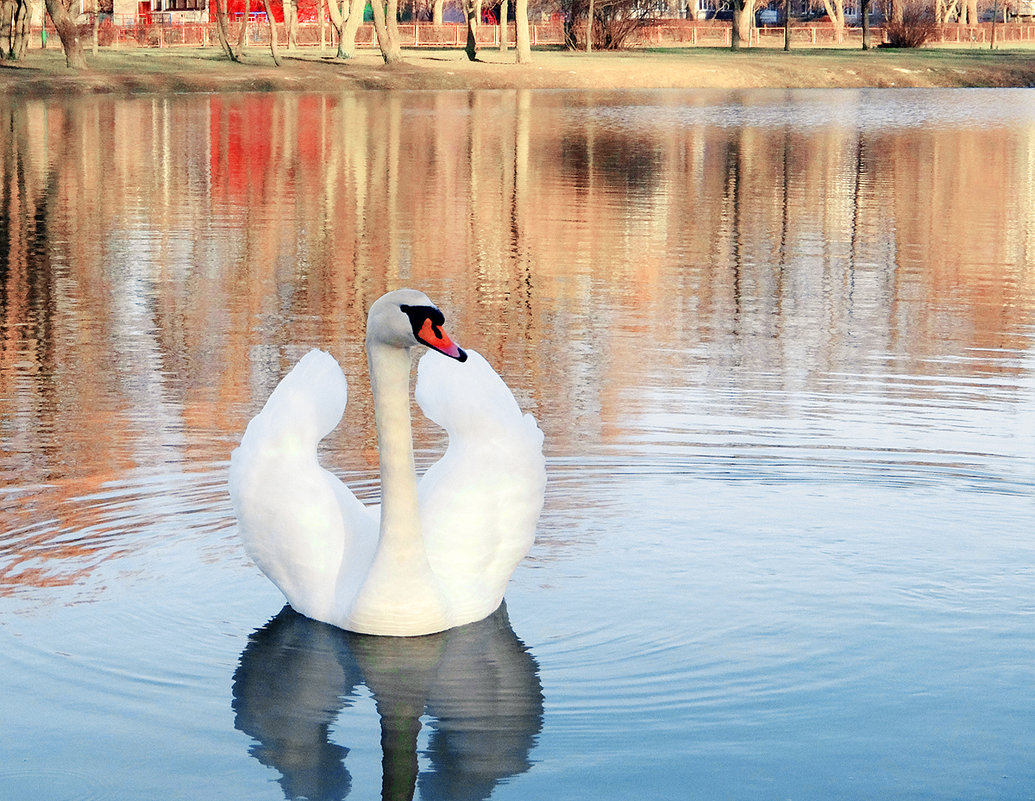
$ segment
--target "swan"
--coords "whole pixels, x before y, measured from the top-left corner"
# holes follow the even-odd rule
[[[247,428],[230,461],[229,490],[245,551],[299,614],[355,633],[415,637],[485,619],[500,606],[509,577],[531,546],[542,507],[546,479],[542,433],[532,415],[522,413],[511,391],[483,357],[456,345],[443,330],[444,315],[423,292],[402,288],[380,297],[368,310],[366,344],[378,441],[382,504],[365,506],[338,478],[318,464],[317,444],[339,424],[347,401],[347,381],[337,361],[325,351],[311,350],[282,380]],[[415,397],[425,416],[448,432],[446,453],[417,480],[413,456],[410,405],[411,350],[427,348],[418,364]]]

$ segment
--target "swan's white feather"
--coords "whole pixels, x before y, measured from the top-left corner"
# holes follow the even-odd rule
[[[460,363],[430,352],[420,359],[415,397],[425,415],[448,432],[449,442],[445,455],[428,469],[419,485],[420,515],[429,560],[447,593],[454,615],[475,621],[494,611],[501,601],[510,575],[531,546],[542,503],[546,477],[542,450],[543,436],[532,415],[523,415],[507,385],[479,353],[469,350],[467,362]]]
[[[274,390],[261,412],[250,422],[241,443],[231,456],[229,486],[244,547],[257,566],[275,583],[296,610],[309,617],[327,622],[335,620],[341,597],[353,595],[371,559],[377,538],[377,517],[358,500],[339,479],[318,464],[317,443],[339,423],[347,398],[347,382],[336,360],[324,351],[314,350],[303,357]]]
[[[426,354],[419,363],[416,397],[425,415],[448,431],[449,444],[445,455],[426,472],[419,485],[420,521],[434,585],[440,588],[450,627],[480,620],[498,608],[511,573],[530,548],[542,505],[545,473],[542,451],[543,436],[532,416],[522,414],[507,385],[480,355],[470,350],[464,364],[435,353]],[[251,422],[231,460],[230,491],[246,551],[265,574],[279,587],[293,608],[308,617],[348,628],[351,605],[361,590],[377,546],[379,508],[364,506],[336,477],[318,465],[317,444],[341,420],[347,396],[346,380],[335,359],[316,349],[305,356],[275,389],[261,412]],[[406,586],[397,589],[405,598]]]

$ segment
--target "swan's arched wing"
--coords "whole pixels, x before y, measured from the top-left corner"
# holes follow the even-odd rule
[[[275,389],[261,412],[249,424],[240,446],[232,454],[228,484],[246,551],[264,573],[278,586],[294,609],[313,619],[336,623],[336,602],[366,572],[376,540],[376,521],[357,498],[336,477],[318,465],[317,448],[319,441],[337,425],[344,411],[347,394],[346,378],[331,355],[315,349],[302,358]]]
[[[447,430],[449,443],[446,453],[422,478],[419,487],[421,518],[430,563],[446,592],[458,622],[478,619],[497,608],[511,573],[531,547],[543,501],[546,471],[542,451],[543,436],[532,416],[522,414],[510,390],[483,357],[471,350],[463,363],[428,352],[419,362],[416,400],[427,417]]]

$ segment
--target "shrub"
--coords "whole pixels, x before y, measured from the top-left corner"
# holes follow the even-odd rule
[[[917,5],[909,5],[902,12],[901,19],[890,19],[884,24],[885,46],[889,47],[914,48],[923,46],[937,32],[937,25],[934,15],[930,9]]]
[[[594,49],[611,50],[621,49],[630,35],[643,24],[648,8],[638,0],[594,0],[593,29],[592,44]],[[586,24],[588,13],[588,0],[564,0],[562,7],[565,13],[564,32],[566,45],[573,49],[584,49]]]

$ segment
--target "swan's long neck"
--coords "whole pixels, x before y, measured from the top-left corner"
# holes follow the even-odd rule
[[[410,357],[407,350],[367,340],[367,348],[377,427],[382,493],[380,532],[375,554],[364,581],[352,604],[345,627],[357,632],[404,636],[438,631],[448,627],[444,598],[428,562],[421,530],[413,456],[409,396]]]
[[[382,500],[379,548],[389,547],[397,553],[424,553],[420,527],[416,479],[412,445],[412,429],[409,397],[410,355],[406,349],[368,342],[367,347],[377,431],[382,493]]]

